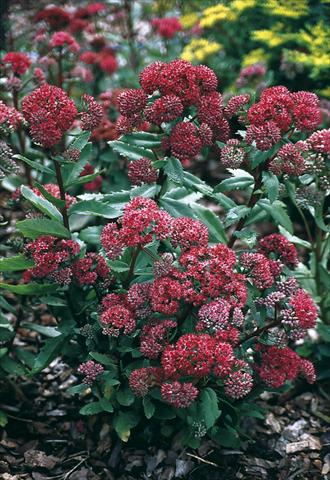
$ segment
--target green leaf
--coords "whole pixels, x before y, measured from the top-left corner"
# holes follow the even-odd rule
[[[19,154],[17,154],[12,157],[19,160],[20,160],[29,165],[34,169],[43,173],[53,176],[55,175],[55,172],[51,169],[50,168],[38,163],[39,162],[33,161]]]
[[[0,336],[1,342],[2,344],[7,343],[10,339],[11,341],[12,337],[16,334],[13,331],[6,327],[3,327],[1,324],[0,327]]]
[[[8,419],[5,413],[1,409],[0,412],[0,427],[4,428],[8,422]]]
[[[65,201],[60,199],[60,198],[55,197],[48,192],[40,183],[36,182],[34,184],[42,194],[44,198],[50,202],[50,203],[54,205],[58,208],[62,209],[66,204],[66,202]]]
[[[225,227],[228,227],[233,224],[239,221],[240,219],[245,217],[250,213],[251,209],[243,205],[239,205],[234,208],[230,209],[225,219],[224,223]]]
[[[239,231],[235,231],[234,233],[235,237],[239,238],[240,239],[244,242],[251,248],[253,248],[255,246],[257,238],[257,233],[254,231],[253,231],[246,228]]]
[[[330,232],[330,227],[325,224],[325,220],[323,217],[323,204],[316,207],[315,208],[315,213],[314,217],[317,227],[326,232]]]
[[[161,146],[162,139],[164,135],[163,134],[159,134],[144,132],[136,132],[124,135],[120,137],[120,141],[128,144],[142,147],[147,148],[156,148]]]
[[[122,261],[118,260],[108,260],[107,263],[111,270],[118,273],[122,273],[128,271],[129,271],[129,265]]]
[[[103,203],[97,200],[83,200],[71,206],[67,213],[70,215],[74,214],[85,215],[93,215],[111,219],[116,218],[122,214],[117,209],[105,203]]]
[[[53,327],[36,324],[28,322],[24,322],[21,324],[22,328],[23,328],[38,332],[39,333],[47,337],[51,337],[52,338],[57,337],[62,334],[58,331],[57,327]]]
[[[279,224],[279,229],[280,233],[284,236],[291,242],[297,245],[310,249],[313,247],[311,246],[310,242],[309,242],[289,233],[287,230],[280,225]]]
[[[38,218],[36,219],[29,219],[17,222],[16,226],[21,233],[26,237],[30,238],[35,239],[42,235],[49,235],[61,238],[70,239],[70,232],[60,223],[56,221],[43,218]]]
[[[158,192],[160,190],[160,186],[156,184],[144,184],[131,189],[130,194],[130,198],[134,198],[138,196],[142,196],[146,198],[151,198],[155,196]]]
[[[185,171],[183,171],[183,184],[186,188],[195,192],[198,192],[203,194],[204,195],[209,196],[213,196],[213,189],[203,181],[189,172]]]
[[[215,392],[212,388],[207,388],[202,391],[200,396],[198,404],[199,404],[199,410],[204,422],[207,429],[211,428],[215,424],[217,420],[220,416],[221,412],[218,407],[218,401],[217,396]]]
[[[211,242],[218,243],[218,242],[223,243],[227,243],[227,240],[222,222],[219,219],[215,213],[209,209],[201,205],[197,205],[194,207],[194,211],[198,217],[207,227],[209,231],[209,238]]]
[[[58,306],[62,307],[66,307],[67,305],[67,301],[62,298],[57,297],[48,295],[46,296],[44,296],[40,297],[40,303],[43,303],[47,305],[54,306],[58,307]]]
[[[271,205],[269,199],[262,199],[257,204],[267,212],[278,224],[282,226],[291,234],[293,233],[293,226],[290,218],[284,208],[284,204],[276,199]]]
[[[223,428],[214,427],[212,430],[211,434],[211,438],[218,444],[227,448],[238,448],[240,445],[238,434],[234,428],[228,426]]]
[[[144,397],[143,400],[143,406],[145,415],[147,419],[151,419],[155,412],[155,406],[152,402],[149,397]]]
[[[75,138],[71,143],[68,148],[71,149],[77,149],[80,151],[86,146],[89,140],[91,133],[90,131],[84,131]]]
[[[177,158],[173,157],[170,157],[166,158],[166,163],[164,167],[164,171],[167,175],[169,179],[173,181],[175,183],[182,185],[184,180],[184,173],[183,168],[181,163]]]
[[[131,160],[136,160],[142,157],[146,157],[152,160],[155,160],[155,156],[152,150],[144,148],[140,146],[131,145],[118,140],[108,142],[111,148],[117,152],[121,155]]]
[[[96,402],[92,402],[82,407],[79,411],[80,414],[83,415],[95,415],[104,411],[103,406],[102,407],[101,402],[98,401]]]
[[[17,375],[21,376],[27,374],[26,370],[23,366],[23,365],[14,360],[10,357],[9,356],[5,356],[0,359],[0,367],[8,373],[8,374],[13,375]]]
[[[100,235],[103,227],[101,226],[91,226],[84,229],[79,232],[79,238],[86,243],[92,244],[95,245],[99,245],[100,241]]]
[[[46,340],[44,345],[41,349],[35,360],[32,371],[32,373],[36,373],[40,372],[49,365],[52,360],[59,354],[64,346],[68,341],[69,338],[68,335],[63,334]]]
[[[254,184],[254,177],[247,172],[243,170],[239,169],[228,169],[233,176],[224,180],[213,189],[215,193],[219,192],[223,192],[229,190],[241,190],[251,186]]]
[[[56,284],[42,284],[34,283],[15,285],[10,284],[0,283],[0,288],[1,288],[20,295],[37,295],[49,292],[54,292],[60,287]]]
[[[135,397],[131,390],[128,388],[124,388],[126,389],[118,390],[116,393],[116,398],[119,404],[123,406],[129,406],[133,404],[135,399]]]
[[[96,352],[92,351],[93,352],[89,352],[89,355],[95,360],[100,363],[104,365],[114,365],[115,363],[113,358],[109,355]]]
[[[279,190],[279,182],[278,178],[274,174],[270,172],[264,171],[262,174],[262,178],[266,193],[270,203],[272,203],[278,198]]]
[[[193,218],[194,217],[194,213],[191,207],[185,203],[181,201],[177,200],[175,200],[166,196],[163,196],[159,202],[160,206],[173,216],[175,217],[179,217],[184,216]]]
[[[103,173],[104,173],[104,170],[100,171],[97,171],[91,174],[78,177],[77,179],[67,183],[65,183],[65,188],[67,188],[71,186],[74,186],[84,184],[89,182],[92,181]]]
[[[15,271],[19,271],[27,269],[32,267],[35,265],[33,260],[29,259],[28,259],[22,255],[17,255],[11,257],[5,258],[1,258],[0,261],[0,271],[2,272]]]
[[[110,400],[106,398],[101,398],[99,401],[100,404],[103,410],[104,411],[112,413],[114,410],[114,408]]]
[[[132,427],[133,429],[137,425],[139,421],[139,417],[138,417],[132,412],[120,412],[115,415],[114,421],[114,427],[119,437],[123,442],[128,442],[130,435]]]
[[[52,203],[45,198],[34,193],[30,188],[23,185],[21,188],[22,195],[37,209],[52,219],[59,222],[63,221],[62,215]]]

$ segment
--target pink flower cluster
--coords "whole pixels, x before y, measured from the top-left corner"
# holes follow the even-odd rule
[[[98,376],[102,374],[104,371],[104,367],[101,365],[91,360],[90,360],[78,366],[78,373],[82,374],[85,378],[83,380],[84,383],[88,385],[92,385]]]
[[[266,69],[265,65],[261,63],[255,63],[255,64],[247,66],[240,71],[239,77],[236,82],[237,86],[241,88],[245,86],[249,83],[256,82],[260,82],[263,78],[265,75],[267,70]]]
[[[50,39],[49,44],[50,48],[54,48],[59,47],[63,48],[64,47],[66,48],[73,53],[77,53],[80,49],[80,46],[72,36],[68,32],[62,31],[58,31],[53,34]]]
[[[17,130],[20,126],[23,120],[22,115],[14,107],[8,106],[0,100],[0,129],[5,133],[9,133]]]

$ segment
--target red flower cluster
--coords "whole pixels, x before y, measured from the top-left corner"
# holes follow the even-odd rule
[[[267,347],[262,345],[261,350],[261,365],[257,369],[260,377],[269,387],[278,388],[284,385],[286,381],[293,381],[300,375],[304,376],[309,383],[313,383],[316,379],[314,368],[311,362],[301,359],[298,354],[288,347],[280,348],[273,346]]]
[[[81,126],[82,130],[88,130],[92,131],[93,130],[100,125],[103,118],[103,106],[99,103],[95,101],[94,97],[90,96],[91,95],[84,94],[82,98],[87,107],[87,111],[81,114]]]
[[[172,233],[170,241],[174,247],[179,247],[183,250],[187,250],[194,246],[199,247],[207,247],[208,243],[208,230],[206,226],[201,222],[197,220],[187,217],[177,217],[172,222]]]
[[[188,62],[178,59],[169,63],[155,62],[144,69],[140,75],[140,81],[141,89],[131,89],[121,94],[118,100],[120,112],[122,116],[117,123],[117,129],[119,133],[128,133],[136,128],[140,128],[144,120],[157,125],[174,121],[182,116],[186,108],[192,106],[197,107],[199,126],[193,121],[180,121],[172,128],[169,137],[164,137],[162,146],[164,150],[185,162],[199,154],[203,146],[210,146],[216,140],[227,141],[229,134],[229,124],[225,118],[221,95],[216,91],[217,85],[217,79],[215,73],[209,68],[205,66],[194,66]],[[157,92],[157,97],[147,104],[147,95],[151,95]]]
[[[36,279],[47,278],[61,284],[68,284],[71,282],[72,272],[71,266],[73,257],[75,257],[79,252],[80,248],[78,243],[72,240],[63,240],[50,236],[42,236],[37,239],[27,244],[25,248],[26,254],[34,260],[36,266],[25,271],[23,277],[25,282],[28,282],[32,279]]]
[[[158,34],[162,37],[168,39],[170,39],[174,37],[176,33],[182,30],[182,26],[178,18],[176,17],[167,17],[165,18],[154,18],[151,23],[154,28],[156,29]]]
[[[82,258],[75,261],[72,266],[72,272],[75,278],[79,285],[91,285],[95,284],[99,280],[104,280],[109,276],[110,270],[106,263],[105,259],[101,256],[95,253],[87,253],[85,257]]]
[[[78,366],[78,372],[86,377],[83,379],[83,383],[87,384],[88,385],[92,385],[98,376],[104,372],[104,367],[101,365],[91,360],[90,360]]]
[[[146,367],[138,369],[132,371],[129,378],[129,386],[136,396],[142,397],[146,396],[153,387],[157,386],[160,382],[162,377],[162,373],[160,368],[154,367]]]
[[[278,176],[284,173],[288,175],[292,175],[299,176],[306,172],[308,165],[303,156],[302,157],[302,152],[306,152],[308,148],[305,142],[298,142],[294,144],[289,143],[280,148],[276,155],[269,164],[269,170]]]
[[[46,84],[35,90],[29,95],[25,96],[22,102],[22,111],[25,118],[30,124],[30,130],[32,138],[38,143],[42,144],[45,147],[50,148],[57,144],[61,139],[63,134],[72,126],[77,114],[77,110],[74,103],[61,88]]]
[[[49,7],[44,9],[37,13],[35,20],[37,22],[41,21],[45,21],[52,28],[56,30],[61,29],[67,26],[70,22],[70,15],[63,9],[59,7]]]
[[[300,92],[290,93],[286,87],[280,86],[266,88],[262,93],[259,101],[250,107],[247,115],[250,125],[247,130],[246,139],[247,143],[251,143],[255,141],[258,149],[263,150],[267,150],[280,140],[281,134],[285,133],[294,126],[298,129],[304,131],[309,131],[315,129],[320,123],[322,119],[321,112],[319,106],[319,101],[316,95],[309,92]]]
[[[127,300],[127,295],[109,294],[105,296],[102,302],[103,311],[100,316],[100,322],[103,328],[103,333],[111,336],[118,337],[121,333],[128,335],[136,329],[136,322],[134,312]]]
[[[31,64],[31,61],[27,55],[23,53],[19,52],[7,52],[2,59],[3,63],[11,65],[12,70],[14,74],[19,75],[23,75],[29,68]]]
[[[113,50],[109,47],[106,46],[100,50],[102,51],[96,52],[90,50],[86,51],[80,55],[80,60],[84,63],[89,65],[93,65],[98,66],[101,70],[110,75],[116,71],[118,67],[117,61]]]
[[[273,256],[289,267],[292,268],[296,267],[298,263],[297,251],[294,245],[286,239],[283,235],[279,234],[272,234],[267,236],[266,236],[259,240],[257,246],[259,251],[265,255],[269,257]]]
[[[161,362],[166,378],[178,379],[182,377],[190,376],[199,379],[213,372],[216,376],[224,377],[230,373],[235,363],[235,357],[233,351],[232,346],[227,343],[218,342],[215,338],[207,334],[186,334],[181,336],[175,345],[168,345],[162,353]]]
[[[237,114],[242,108],[245,105],[249,103],[250,99],[250,95],[248,94],[241,94],[243,95],[239,95],[231,97],[227,103],[227,104],[224,110],[224,115],[225,113],[226,118],[230,118]]]
[[[143,157],[131,162],[128,167],[128,177],[132,185],[139,185],[145,183],[149,184],[154,183],[157,181],[158,174],[156,169],[152,165],[152,161],[148,158]]]
[[[179,97],[172,94],[164,96],[158,99],[152,104],[147,106],[144,110],[144,114],[145,118],[148,122],[153,123],[160,126],[163,122],[167,123],[173,121],[182,114],[183,110],[183,105]]]
[[[35,17],[35,22],[45,21],[53,30],[61,30],[66,27],[68,27],[72,33],[79,32],[83,30],[87,31],[91,31],[93,26],[90,22],[90,18],[100,12],[105,10],[106,6],[100,2],[88,4],[86,7],[79,7],[74,11],[69,13],[63,9],[55,6],[47,7],[39,12]]]
[[[246,284],[244,275],[233,272],[236,262],[236,257],[234,252],[224,245],[220,244],[214,246],[205,248],[201,247],[194,247],[189,250],[182,253],[179,260],[180,269],[173,268],[171,272],[171,277],[164,277],[160,279],[164,282],[171,282],[173,277],[181,286],[176,295],[180,294],[185,301],[197,306],[201,305],[211,299],[215,299],[222,297],[228,301],[233,307],[240,307],[244,306],[247,298]],[[162,298],[161,296],[155,301],[160,302]],[[170,302],[171,298],[169,297],[166,302]]]
[[[171,231],[171,218],[168,213],[158,208],[156,202],[150,199],[141,197],[136,197],[126,205],[123,216],[121,220],[121,226],[120,230],[116,224],[111,224],[104,227],[101,237],[101,242],[109,258],[114,258],[114,254],[121,251],[125,246],[130,246],[145,245],[151,242],[155,234],[157,239],[162,239],[168,237]]]
[[[316,306],[311,297],[305,290],[299,289],[290,299],[290,304],[293,308],[294,314],[298,321],[300,329],[306,330],[314,327],[318,316],[317,310]]]
[[[63,47],[67,47],[72,53],[76,53],[80,50],[80,46],[72,36],[68,33],[64,31],[58,31],[53,34],[50,39],[49,44],[50,48]]]

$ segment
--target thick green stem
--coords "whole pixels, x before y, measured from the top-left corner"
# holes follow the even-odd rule
[[[128,288],[132,279],[134,275],[134,270],[137,259],[138,256],[141,250],[141,249],[140,245],[133,250],[131,259],[129,271],[125,282],[126,287]]]
[[[251,209],[255,206],[261,195],[257,191],[261,188],[262,182],[262,173],[258,169],[255,179],[254,187],[247,205],[247,207]],[[232,248],[237,239],[235,235],[236,232],[238,232],[243,229],[244,225],[245,225],[246,217],[242,217],[239,221],[231,237],[228,242],[228,248]]]
[[[57,181],[58,186],[60,191],[60,196],[61,200],[65,203],[61,209],[61,214],[62,212],[64,226],[69,230],[70,230],[68,217],[66,204],[66,200],[64,186],[61,170],[60,164],[54,159],[53,158],[54,163]]]

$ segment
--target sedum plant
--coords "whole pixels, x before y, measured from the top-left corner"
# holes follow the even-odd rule
[[[28,160],[35,172],[34,186],[24,186],[14,195],[18,202],[21,195],[33,210],[26,219],[15,223],[24,240],[18,254],[1,260],[0,265],[5,277],[2,289],[27,297],[27,308],[45,303],[57,322],[56,328],[26,321],[20,325],[49,337],[34,360],[9,340],[4,346],[0,366],[4,371],[39,372],[57,355],[61,355],[76,369],[81,381],[71,389],[84,404],[79,412],[89,415],[105,412],[114,430],[123,441],[128,441],[132,430],[149,437],[161,433],[165,438],[178,432],[182,443],[196,448],[205,435],[224,446],[237,446],[241,417],[260,414],[254,401],[264,390],[283,391],[300,377],[312,384],[316,378],[313,363],[295,353],[295,342],[304,338],[308,330],[315,327],[319,311],[325,321],[324,303],[319,310],[310,294],[298,283],[299,257],[293,242],[304,245],[304,241],[295,235],[287,206],[296,202],[298,188],[307,187],[318,193],[318,205],[309,205],[320,230],[320,266],[324,265],[327,248],[327,230],[323,218],[325,196],[328,186],[325,180],[326,163],[329,152],[329,130],[317,130],[322,118],[316,94],[302,91],[293,93],[281,86],[265,89],[257,102],[248,95],[234,96],[224,103],[214,72],[206,66],[194,66],[182,59],[170,63],[154,62],[140,73],[140,88],[125,90],[118,98],[120,139],[109,142],[110,148],[128,160],[127,176],[132,188],[121,191],[75,195],[75,187],[96,174],[80,177],[88,156],[90,132],[102,122],[103,108],[90,96],[85,97],[86,109],[79,116],[74,102],[61,88],[45,84],[26,96],[22,102],[21,113],[28,125],[33,142],[44,152],[44,163]],[[187,170],[192,161],[216,157],[231,175],[213,188]],[[261,223],[271,219],[281,232],[259,234]],[[65,139],[74,123],[82,130],[69,145]],[[138,131],[142,123],[148,131]]]

